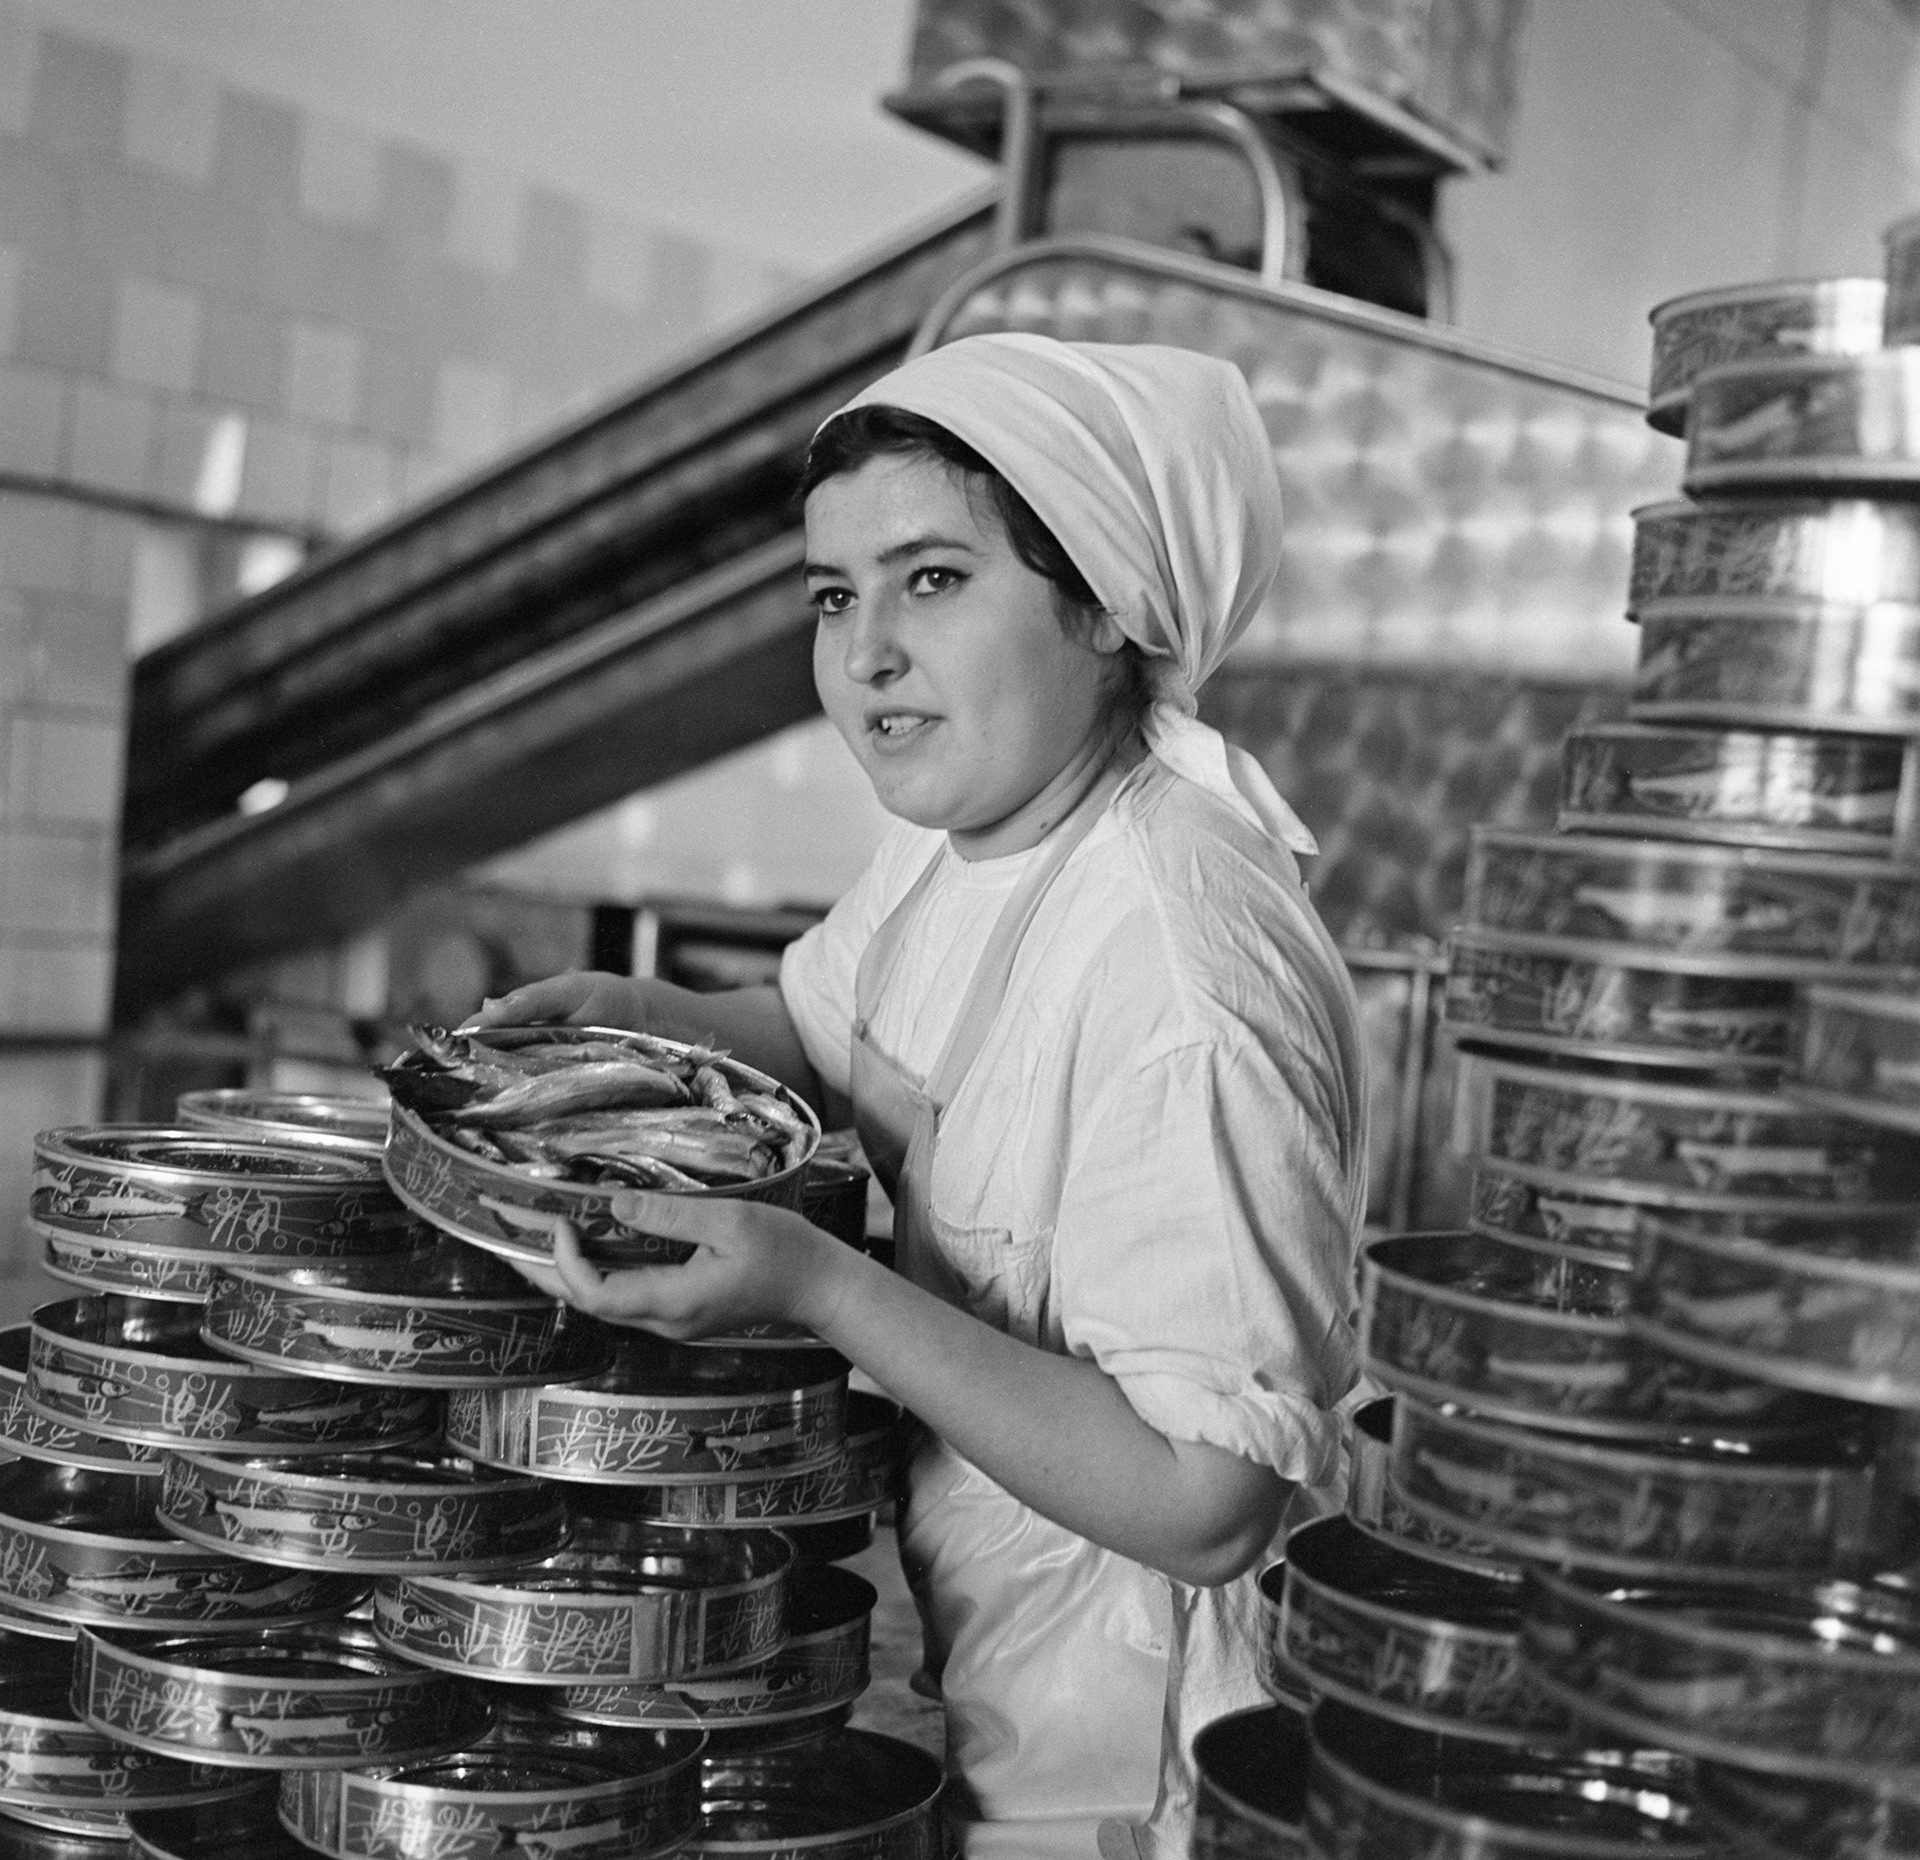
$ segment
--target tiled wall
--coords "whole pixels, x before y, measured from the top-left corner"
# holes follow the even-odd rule
[[[645,374],[666,356],[784,285],[784,271],[636,224],[552,191],[222,80],[221,75],[67,29],[43,6],[0,0],[0,1306],[31,1250],[17,1235],[33,1131],[98,1117],[108,1003],[126,657],[190,623],[213,598],[284,574],[310,540],[356,531]]]

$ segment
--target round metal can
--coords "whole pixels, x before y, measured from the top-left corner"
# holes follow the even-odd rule
[[[198,1305],[204,1303],[214,1283],[213,1256],[203,1251],[151,1247],[120,1241],[105,1241],[50,1231],[46,1232],[41,1265],[48,1276],[83,1292],[121,1295]]]
[[[628,1190],[541,1179],[507,1163],[492,1161],[436,1132],[422,1114],[395,1101],[382,1166],[395,1193],[418,1215],[459,1239],[509,1258],[540,1262],[550,1260],[555,1221],[570,1221],[589,1256],[608,1266],[678,1263],[692,1251],[686,1243],[655,1236],[632,1224],[621,1211],[636,1205]],[[807,1168],[822,1133],[814,1109],[778,1081],[723,1055],[710,1060],[732,1087],[773,1097],[808,1134],[801,1157],[787,1168],[755,1181],[683,1192],[710,1199],[744,1199],[799,1210]],[[498,1049],[556,1041],[611,1042],[632,1048],[640,1058],[665,1052],[684,1059],[697,1050],[682,1043],[614,1028],[542,1027],[492,1029],[471,1036],[477,1043]],[[424,1056],[413,1052],[388,1071],[398,1094],[404,1098],[408,1076],[425,1079],[434,1068]]]
[[[82,1629],[76,1647],[73,1702],[88,1724],[134,1747],[174,1756],[186,1751],[227,1765],[258,1769],[344,1768],[436,1755],[476,1742],[491,1724],[491,1712],[481,1691],[387,1653],[362,1626],[334,1622],[240,1636],[139,1637]]]
[[[1851,1215],[1899,1213],[1920,1203],[1920,1140],[1801,1106],[1776,1093],[1556,1070],[1479,1057],[1462,1071],[1463,1112],[1486,1162],[1540,1186],[1579,1193],[1614,1192],[1648,1206],[1685,1207],[1716,1214],[1789,1215],[1809,1207],[1846,1208]]]
[[[1588,725],[1569,731],[1564,743],[1559,827],[1562,832],[1621,834],[1863,858],[1913,851],[1920,826],[1920,763],[1911,744],[1885,737],[1628,725]]]
[[[809,1164],[802,1194],[802,1209],[809,1222],[859,1250],[866,1251],[868,1195],[871,1178],[868,1170],[848,1161],[816,1154]]]
[[[902,1410],[882,1398],[855,1392],[847,1397],[846,1438],[832,1457],[798,1469],[760,1469],[720,1475],[679,1476],[626,1486],[617,1502],[623,1515],[700,1528],[748,1528],[816,1524],[870,1514],[895,1495]]]
[[[1361,1349],[1364,1368],[1381,1384],[1434,1403],[1589,1437],[1656,1440],[1696,1435],[1703,1426],[1757,1421],[1806,1403],[1771,1382],[1703,1366],[1653,1350],[1631,1332],[1625,1313],[1631,1275],[1618,1272],[1609,1286],[1593,1287],[1594,1268],[1571,1280],[1566,1261],[1474,1234],[1402,1235],[1369,1243],[1361,1252]]]
[[[70,1701],[73,1661],[70,1646],[0,1633],[0,1805],[94,1810],[118,1813],[226,1799],[253,1786],[245,1772],[134,1750],[79,1722]]]
[[[1640,621],[1664,614],[1741,617],[1764,612],[1849,611],[1885,604],[1920,604],[1920,511],[1904,500],[1820,497],[1723,499],[1701,504],[1678,499],[1635,510],[1635,539],[1629,586],[1628,617]]]
[[[847,1364],[832,1351],[736,1351],[675,1345],[636,1330],[617,1333],[613,1367],[576,1385],[519,1389],[470,1387],[453,1393],[447,1404],[446,1435],[454,1449],[483,1462],[573,1481],[612,1483],[682,1478],[698,1482],[735,1472],[816,1465],[836,1457],[845,1441]]]
[[[1887,284],[1878,277],[1772,281],[1690,293],[1656,305],[1648,316],[1654,331],[1647,420],[1656,430],[1678,438],[1685,435],[1691,384],[1704,371],[1735,361],[1831,354],[1857,354],[1880,349],[1887,306]]]
[[[1693,382],[1683,487],[1689,496],[1742,491],[1851,490],[1873,492],[1899,491],[1920,482],[1920,349],[1900,347],[1862,354],[1820,355],[1728,363],[1705,372]]]
[[[1369,1401],[1352,1412],[1348,1432],[1350,1455],[1346,1517],[1356,1528],[1395,1547],[1408,1550],[1428,1562],[1442,1564],[1474,1574],[1517,1581],[1518,1564],[1488,1545],[1406,1509],[1390,1477],[1395,1398],[1386,1396]]]
[[[1529,1569],[1523,1595],[1523,1655],[1538,1684],[1577,1715],[1618,1735],[1647,1739],[1680,1753],[1812,1779],[1851,1783],[1896,1782],[1910,1791],[1920,1786],[1920,1624],[1911,1595],[1834,1580],[1735,1592],[1685,1581],[1620,1589],[1560,1572]]]
[[[309,1851],[282,1826],[277,1812],[279,1785],[275,1776],[252,1773],[252,1788],[244,1795],[208,1805],[184,1809],[144,1812],[129,1817],[129,1840],[126,1845],[126,1860],[308,1860]]]
[[[1891,347],[1920,343],[1920,215],[1911,215],[1896,222],[1885,231],[1887,299],[1883,330],[1885,345]]]
[[[1758,1233],[1670,1215],[1642,1217],[1632,1328],[1661,1350],[1735,1374],[1761,1375],[1789,1387],[1866,1403],[1920,1408],[1920,1211],[1905,1219],[1832,1223],[1811,1229],[1789,1221]]]
[[[37,1137],[29,1222],[39,1233],[61,1232],[101,1242],[130,1242],[223,1254],[329,1257],[386,1249],[408,1224],[371,1158],[310,1147],[299,1149],[210,1132],[129,1125],[46,1130]]]
[[[477,1384],[500,1387],[592,1376],[606,1369],[614,1349],[607,1328],[536,1292],[507,1265],[458,1241],[438,1235],[420,1252],[308,1265],[222,1265],[214,1275],[201,1336],[224,1356],[337,1381],[427,1389],[456,1389]]]
[[[1616,1272],[1632,1268],[1637,1205],[1625,1195],[1559,1192],[1542,1188],[1493,1164],[1484,1162],[1472,1172],[1467,1223],[1471,1230],[1508,1243],[1546,1250],[1575,1264],[1593,1268],[1595,1289],[1613,1283]]]
[[[562,1718],[600,1725],[663,1728],[693,1724],[713,1737],[812,1720],[851,1706],[869,1686],[870,1617],[878,1597],[871,1585],[851,1572],[831,1566],[796,1567],[791,1581],[787,1640],[769,1660],[727,1676],[666,1686],[604,1685],[567,1687],[553,1708]]]
[[[308,1847],[334,1860],[486,1860],[510,1852],[534,1860],[641,1860],[675,1851],[698,1826],[702,1737],[693,1731],[611,1732],[505,1710],[484,1738],[451,1755],[362,1769],[288,1772],[281,1780],[280,1813],[284,1826]]]
[[[1312,1710],[1307,1802],[1308,1850],[1322,1860],[1643,1860],[1718,1860],[1710,1838],[1699,1829],[1688,1801],[1686,1766],[1665,1750],[1529,1751],[1469,1738],[1441,1736],[1404,1727],[1337,1700],[1327,1700]]]
[[[49,1828],[17,1813],[0,1812],[0,1860],[128,1860],[128,1834],[110,1826],[69,1831]]]
[[[1638,722],[1690,721],[1745,729],[1882,734],[1907,738],[1920,733],[1920,606],[1900,604],[1841,610],[1817,609],[1745,615],[1651,614],[1643,619],[1629,711]]]
[[[1287,1537],[1285,1563],[1275,1564],[1260,1578],[1264,1634],[1270,1639],[1270,1655],[1305,1676],[1314,1691],[1420,1728],[1510,1743],[1555,1743],[1571,1737],[1573,1723],[1564,1708],[1548,1702],[1521,1672],[1519,1656],[1519,1584],[1435,1563],[1369,1536],[1337,1515],[1301,1526]]]
[[[183,1454],[168,1457],[157,1520],[183,1540],[275,1566],[381,1574],[485,1573],[511,1568],[556,1552],[567,1539],[566,1509],[560,1491],[549,1482],[480,1469],[460,1458],[381,1453],[326,1459],[242,1459]]]
[[[1726,1068],[1777,1070],[1784,1058],[1793,1009],[1794,977],[1723,972],[1727,959],[1685,959],[1613,945],[1569,946],[1575,939],[1544,939],[1461,929],[1450,939],[1442,1017],[1462,1038],[1490,1046],[1590,1057],[1598,1062],[1693,1069]]]
[[[268,1142],[327,1145],[377,1158],[384,1146],[388,1124],[388,1107],[385,1100],[321,1094],[272,1092],[235,1088],[187,1092],[176,1099],[175,1116],[183,1128],[214,1131]]]
[[[1882,993],[1871,994],[1818,986],[1805,990],[1791,1043],[1793,1064],[1783,1088],[1799,1102],[1859,1120],[1920,1134],[1920,1009],[1911,996]]]
[[[1683,1579],[1748,1585],[1884,1567],[1899,1545],[1902,1520],[1895,1467],[1875,1462],[1873,1436],[1858,1425],[1810,1420],[1797,1432],[1713,1428],[1692,1441],[1623,1446],[1440,1410],[1403,1396],[1397,1403],[1390,1478],[1408,1509],[1488,1543],[1509,1557],[1543,1560],[1648,1580]]]
[[[430,1577],[386,1578],[375,1591],[374,1631],[391,1651],[428,1667],[490,1680],[553,1686],[610,1682],[665,1684],[740,1670],[769,1658],[785,1638],[792,1546],[774,1531],[702,1532],[655,1524],[588,1516],[576,1519],[568,1549],[491,1580]]]
[[[163,1449],[86,1433],[38,1414],[26,1406],[25,1393],[31,1341],[31,1325],[23,1324],[0,1330],[0,1447],[17,1456],[107,1472],[160,1471]]]
[[[348,1579],[277,1571],[177,1541],[161,1528],[152,1514],[161,1489],[158,1477],[96,1472],[23,1460],[0,1470],[0,1587],[14,1610],[73,1624],[91,1623],[152,1632],[311,1620],[349,1607],[364,1586]]]
[[[1468,925],[1486,931],[1743,961],[1754,974],[1774,976],[1798,964],[1904,968],[1920,962],[1920,868],[1870,860],[1585,835],[1549,835],[1482,827],[1473,829],[1466,879],[1464,914]]]
[[[1197,1777],[1191,1860],[1311,1860],[1304,1829],[1309,1742],[1305,1712],[1277,1702],[1236,1712],[1212,1721],[1193,1740],[1193,1759]]]
[[[701,1826],[686,1852],[743,1860],[940,1860],[944,1850],[940,1801],[944,1777],[940,1762],[911,1744],[881,1734],[847,1729],[806,1746],[712,1756],[703,1765]]]
[[[1898,1788],[1806,1779],[1762,1768],[1702,1761],[1695,1768],[1695,1798],[1704,1821],[1721,1837],[1726,1853],[1744,1860],[1913,1860],[1920,1852],[1920,1796]]]
[[[260,1453],[333,1453],[407,1443],[430,1431],[437,1417],[431,1395],[406,1388],[348,1386],[235,1361],[212,1350],[199,1338],[199,1312],[183,1305],[98,1296],[42,1306],[34,1313],[25,1399],[33,1411],[86,1431],[148,1444]]]

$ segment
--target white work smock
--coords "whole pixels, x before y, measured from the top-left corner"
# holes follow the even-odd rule
[[[1284,847],[1207,790],[1151,757],[1132,770],[1041,893],[1003,979],[1003,1003],[940,1114],[922,1193],[946,1294],[1009,1336],[1097,1361],[1147,1423],[1170,1438],[1208,1442],[1273,1469],[1302,1488],[1293,1519],[1320,1509],[1341,1468],[1336,1406],[1356,1380],[1351,1271],[1366,1182],[1361,1040],[1350,981]],[[901,1542],[948,1711],[948,1764],[968,1855],[1184,1855],[1192,1808],[1191,1739],[1207,1721],[1257,1701],[1258,1597],[1252,1573],[1220,1588],[1193,1589],[1101,1548],[1034,1513],[940,1442],[917,1455]],[[886,984],[865,1004],[864,1040],[907,1080],[931,1077],[1005,906],[1049,848],[968,864],[935,832],[901,825],[827,920],[789,949],[780,975],[784,1000],[822,1081],[849,1093],[860,959],[889,919]]]

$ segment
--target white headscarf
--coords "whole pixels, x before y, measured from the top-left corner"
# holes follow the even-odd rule
[[[1281,492],[1269,441],[1243,376],[1225,360],[1167,346],[1067,343],[1027,333],[972,336],[917,357],[867,388],[840,410],[886,404],[920,415],[946,428],[1000,471],[1059,541],[1123,633],[1153,659],[1154,700],[1143,728],[1150,751],[1171,769],[1217,795],[1248,821],[1298,854],[1316,852],[1314,839],[1253,758],[1195,717],[1195,694],[1254,616],[1278,571],[1282,529]]]

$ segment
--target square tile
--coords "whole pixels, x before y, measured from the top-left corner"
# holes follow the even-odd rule
[[[200,298],[184,290],[139,277],[124,277],[118,283],[112,357],[113,372],[119,380],[187,395],[196,385],[202,313]]]
[[[373,526],[391,513],[397,494],[397,475],[392,450],[369,440],[340,438],[326,442],[322,510],[327,528],[337,535],[349,535]]]
[[[99,721],[117,721],[124,713],[127,683],[126,598],[116,601],[70,596],[34,596],[27,605],[33,629],[34,698],[39,704],[90,713]]]
[[[301,123],[298,198],[300,210],[311,217],[353,224],[371,224],[380,206],[382,145],[378,137],[355,126],[308,114]]]
[[[0,495],[0,563],[4,563],[4,585],[31,594],[72,594],[81,582],[83,513],[77,505],[55,498]]]
[[[446,255],[460,265],[497,278],[508,277],[518,268],[524,207],[524,185],[507,171],[465,161],[454,169],[453,200],[446,235]]]
[[[149,495],[153,485],[158,417],[153,396],[137,390],[84,380],[74,385],[66,457],[67,474],[81,483],[136,495]]]
[[[10,10],[0,13],[0,134],[17,137],[24,136],[29,123],[39,57],[39,33],[34,23],[22,14]]]
[[[110,933],[114,919],[116,871],[115,837],[101,831],[28,829],[11,824],[0,835],[0,936],[10,940],[100,937]]]
[[[242,210],[256,214],[274,209],[297,210],[301,137],[301,114],[296,107],[251,91],[223,88],[219,98],[213,180],[213,187]]]
[[[57,374],[0,363],[0,468],[35,475],[52,476],[58,473],[65,412],[63,385]],[[7,574],[7,564],[0,558],[0,575]]]
[[[103,937],[55,944],[24,943],[0,950],[12,979],[11,994],[5,999],[8,1019],[16,1030],[25,1032],[86,1034],[104,1031],[108,1019],[112,980],[112,956]]]
[[[39,1130],[95,1121],[99,1118],[105,1066],[98,1053],[11,1052],[0,1057],[0,1152],[10,1159],[29,1156],[32,1137]]]
[[[456,357],[443,362],[439,369],[434,402],[433,449],[442,457],[465,464],[474,463],[498,451],[504,443],[508,424],[510,383],[499,369]]]
[[[200,381],[202,391],[210,397],[240,403],[260,413],[278,414],[285,400],[286,340],[282,324],[276,318],[229,302],[209,301],[206,315]]]
[[[163,401],[160,408],[160,436],[156,488],[162,499],[194,508],[215,431],[216,417],[204,408],[177,401]]]
[[[585,207],[575,199],[536,185],[527,192],[520,257],[520,275],[536,284],[545,295],[579,296],[584,284],[588,238]]]
[[[308,432],[282,421],[258,420],[251,425],[237,514],[303,526],[311,522],[317,513],[316,488],[317,440]]]
[[[107,267],[91,256],[48,256],[28,251],[21,272],[13,352],[19,360],[71,374],[109,374],[115,327],[115,281]]]
[[[211,177],[218,126],[218,83],[211,72],[142,51],[131,54],[127,77],[122,146],[130,162],[159,170],[196,185],[204,185]]]
[[[604,211],[593,210],[587,216],[587,241],[583,285],[588,299],[632,312],[645,309],[652,289],[655,234],[635,222]]]
[[[121,731],[116,724],[28,713],[15,716],[9,729],[7,789],[11,821],[113,827],[119,819],[122,757]]]
[[[50,28],[41,33],[28,135],[45,146],[67,150],[119,154],[129,60],[119,49]]]
[[[362,351],[360,338],[347,328],[297,320],[289,326],[285,408],[293,419],[347,427],[355,422],[359,406]]]
[[[206,606],[200,570],[200,553],[192,532],[177,526],[150,525],[134,545],[130,589],[119,645],[123,676],[125,663],[171,640],[190,628],[202,615]]]
[[[146,519],[98,509],[90,514],[84,526],[82,595],[95,605],[116,611],[124,609],[130,594],[133,556],[138,537],[150,526]]]
[[[19,312],[21,257],[20,252],[11,246],[0,245],[0,357],[10,355],[14,350]]]
[[[31,617],[26,597],[10,589],[0,588],[0,712],[21,702],[32,694],[37,673],[34,657],[34,637]],[[0,788],[0,817],[5,813],[5,791]],[[4,741],[5,726],[4,717],[0,717],[0,742]]]
[[[390,141],[383,147],[381,163],[380,220],[389,235],[415,251],[439,250],[452,218],[454,202],[454,164],[439,155],[409,143]]]
[[[438,356],[427,345],[378,340],[367,344],[362,419],[366,429],[390,439],[417,446],[427,442],[434,430]]]

